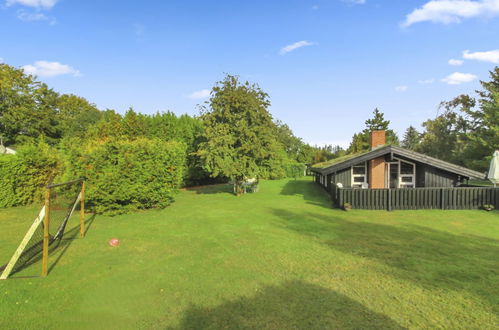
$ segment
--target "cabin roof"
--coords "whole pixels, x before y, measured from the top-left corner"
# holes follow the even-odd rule
[[[453,173],[469,178],[485,179],[486,175],[482,173],[457,165],[435,158],[413,151],[399,147],[390,145],[387,145],[382,147],[376,148],[370,151],[366,152],[348,155],[331,160],[327,162],[317,164],[310,168],[313,172],[325,175],[337,172],[350,167],[356,164],[389,154],[393,156],[400,156],[425,164]]]

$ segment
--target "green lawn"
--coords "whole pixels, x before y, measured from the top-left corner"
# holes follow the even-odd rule
[[[343,211],[331,209],[328,197],[319,187],[308,180],[263,181],[259,193],[236,197],[229,193],[231,187],[219,186],[182,192],[172,206],[166,209],[116,217],[87,217],[87,237],[80,239],[74,229],[50,259],[51,272],[47,278],[19,278],[40,273],[40,264],[35,264],[14,275],[14,279],[0,282],[0,329],[109,328],[131,329],[144,328],[199,329],[265,328],[270,329],[298,328],[307,329],[336,328],[440,328],[492,329],[499,325],[499,212],[471,211]],[[36,207],[0,210],[0,263],[6,262],[38,212]],[[112,249],[106,242],[113,237],[121,239],[121,246]]]

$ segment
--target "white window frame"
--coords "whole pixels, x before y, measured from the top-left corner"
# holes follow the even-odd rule
[[[364,174],[354,174],[353,168],[358,166],[362,164],[360,163],[352,166],[350,170],[351,172],[351,187],[354,188],[360,188],[367,187],[367,174],[368,170],[367,165],[368,165],[366,160],[364,163]],[[362,182],[355,182],[353,179],[357,177],[364,177],[364,181]]]
[[[416,164],[410,161],[404,160],[397,158],[393,157],[393,161],[391,161],[387,163],[393,164],[397,163],[398,165],[398,184],[397,188],[416,188]],[[405,163],[410,164],[413,166],[413,170],[412,174],[401,174],[401,163]],[[402,182],[402,177],[410,177],[412,181],[408,182]],[[391,167],[388,167],[387,180],[388,188],[389,186],[389,180],[390,173],[389,168]],[[412,184],[412,187],[408,187],[411,186]]]
[[[411,188],[411,187],[407,187],[412,185],[412,188],[416,188],[416,164],[412,162],[404,160],[399,160],[399,188]],[[403,162],[412,165],[413,170],[411,174],[401,174],[401,166]],[[411,182],[404,182],[402,181],[402,177],[407,177],[411,178]]]

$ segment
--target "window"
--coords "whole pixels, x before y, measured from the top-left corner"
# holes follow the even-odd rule
[[[353,174],[356,175],[364,175],[365,171],[365,166],[363,165],[357,165],[353,167]]]
[[[367,185],[367,163],[365,162],[352,166],[352,188],[362,188]]]
[[[401,161],[400,172],[401,175],[407,174],[412,175],[414,170],[414,165],[403,161]]]
[[[414,188],[415,186],[415,164],[410,162],[400,160],[400,172],[399,187],[402,188]]]
[[[395,158],[391,161],[386,163],[385,178],[385,187],[394,188],[415,188],[416,186],[415,180],[416,174],[416,164],[405,160]]]

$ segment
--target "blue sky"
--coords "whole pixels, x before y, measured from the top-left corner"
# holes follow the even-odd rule
[[[2,61],[38,75],[40,79],[61,93],[72,93],[85,97],[102,109],[111,108],[123,113],[130,106],[143,113],[170,110],[176,113],[198,114],[196,105],[205,101],[206,92],[227,73],[240,75],[242,79],[258,83],[271,96],[273,116],[289,124],[297,136],[312,144],[332,143],[347,146],[352,134],[364,128],[364,121],[376,107],[381,108],[400,136],[409,125],[419,126],[425,119],[436,116],[438,104],[462,93],[471,93],[479,87],[478,79],[488,79],[488,71],[499,64],[499,0],[384,0],[188,1],[110,1],[44,0],[0,0],[0,57]]]

